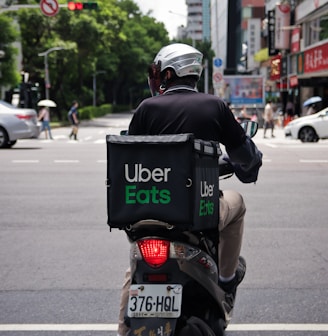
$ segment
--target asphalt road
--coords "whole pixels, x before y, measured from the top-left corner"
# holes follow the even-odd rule
[[[116,133],[127,127],[130,115],[113,115],[81,126],[78,142],[68,140],[69,128],[61,128],[53,130],[54,141],[39,139],[19,141],[12,149],[0,151],[0,335],[115,335],[120,288],[124,272],[128,264],[128,243],[123,233],[117,230],[110,232],[106,223],[106,153],[105,134]],[[264,154],[264,162],[257,185],[243,185],[235,177],[221,182],[222,189],[232,188],[238,190],[243,194],[247,206],[246,225],[242,254],[246,257],[248,267],[246,277],[239,290],[233,319],[227,334],[232,336],[265,335],[324,335],[328,333],[328,235],[327,220],[328,216],[327,195],[328,141],[321,141],[315,144],[305,144],[284,138],[281,130],[277,130],[275,139],[263,139],[261,129],[254,139]]]

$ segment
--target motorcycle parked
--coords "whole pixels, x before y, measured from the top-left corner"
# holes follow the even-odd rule
[[[201,148],[201,153],[196,156],[201,159],[209,153],[211,158],[207,160],[201,173],[199,193],[207,200],[200,200],[201,208],[196,211],[202,214],[204,221],[198,224],[194,212],[188,220],[195,223],[191,226],[177,218],[179,210],[184,213],[182,208],[173,209],[172,213],[166,210],[156,218],[155,212],[144,218],[140,208],[144,209],[152,203],[168,204],[169,197],[174,196],[169,193],[170,187],[160,189],[155,182],[150,189],[126,185],[123,194],[113,186],[122,181],[123,177],[133,183],[153,181],[167,183],[171,168],[162,169],[156,168],[149,169],[147,164],[133,164],[133,169],[126,163],[125,155],[121,152],[133,141],[144,141],[139,137],[128,136],[126,141],[123,136],[108,136],[107,140],[109,161],[107,181],[109,202],[108,206],[110,227],[124,230],[131,244],[130,255],[131,281],[125,323],[130,329],[128,335],[141,336],[196,336],[200,335],[213,336],[223,336],[231,318],[234,304],[225,294],[218,284],[218,245],[219,241],[218,222],[218,203],[214,203],[214,199],[218,199],[218,174],[220,179],[230,177],[234,174],[231,164],[224,160],[219,149],[211,143],[194,142],[192,146]],[[170,156],[165,146],[162,152],[161,139],[156,138],[156,143],[150,144],[151,155],[146,150],[145,159],[158,160],[164,155]],[[249,136],[254,136],[257,130],[257,123],[246,120],[242,125]],[[217,184],[204,181],[204,171],[207,175],[209,170],[216,173]],[[127,204],[132,206],[132,211],[126,214]],[[118,206],[119,199],[124,197],[124,205]],[[192,199],[191,203],[196,207],[199,202]],[[179,189],[175,181],[174,189]],[[170,220],[161,220],[164,216]],[[192,162],[200,163],[193,158]],[[214,161],[218,167],[212,166]],[[183,145],[179,142],[178,149]],[[176,197],[186,197],[182,194]],[[124,170],[120,169],[120,162]],[[194,182],[189,180],[190,185]],[[133,152],[137,151],[135,146]],[[114,147],[119,143],[118,148]]]

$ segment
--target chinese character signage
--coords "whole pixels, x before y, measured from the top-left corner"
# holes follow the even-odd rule
[[[258,66],[258,62],[255,61],[254,58],[255,53],[259,51],[261,46],[260,42],[261,36],[261,19],[248,19],[248,36],[247,47],[248,45],[247,52],[247,69],[252,69]]]
[[[278,54],[278,50],[275,47],[275,11],[273,10],[269,11],[268,12],[268,52],[269,56],[273,56]]]
[[[289,29],[290,23],[290,8],[289,4],[280,4],[275,6],[275,48],[278,49],[289,49],[290,45],[290,33]]]
[[[304,73],[318,72],[319,71],[328,70],[328,43],[325,43],[325,44],[312,48],[308,50],[304,51]]]

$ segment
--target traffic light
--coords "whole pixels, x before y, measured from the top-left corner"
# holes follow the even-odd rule
[[[96,2],[79,2],[69,1],[67,7],[70,11],[79,11],[85,9],[89,10],[98,9],[98,3]]]
[[[96,2],[84,2],[83,5],[83,9],[95,10],[98,9],[98,3]]]

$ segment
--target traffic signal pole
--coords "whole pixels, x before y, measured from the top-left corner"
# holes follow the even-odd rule
[[[72,1],[68,3],[82,4],[82,8],[80,8],[80,5],[77,6],[78,8],[70,9],[68,4],[58,4],[58,7],[61,8],[67,8],[74,11],[76,10],[87,9],[98,9],[98,6],[97,2],[74,2]],[[11,5],[4,7],[0,7],[0,14],[7,11],[16,11],[20,9],[33,8],[40,8],[40,4],[25,4],[23,5]]]

